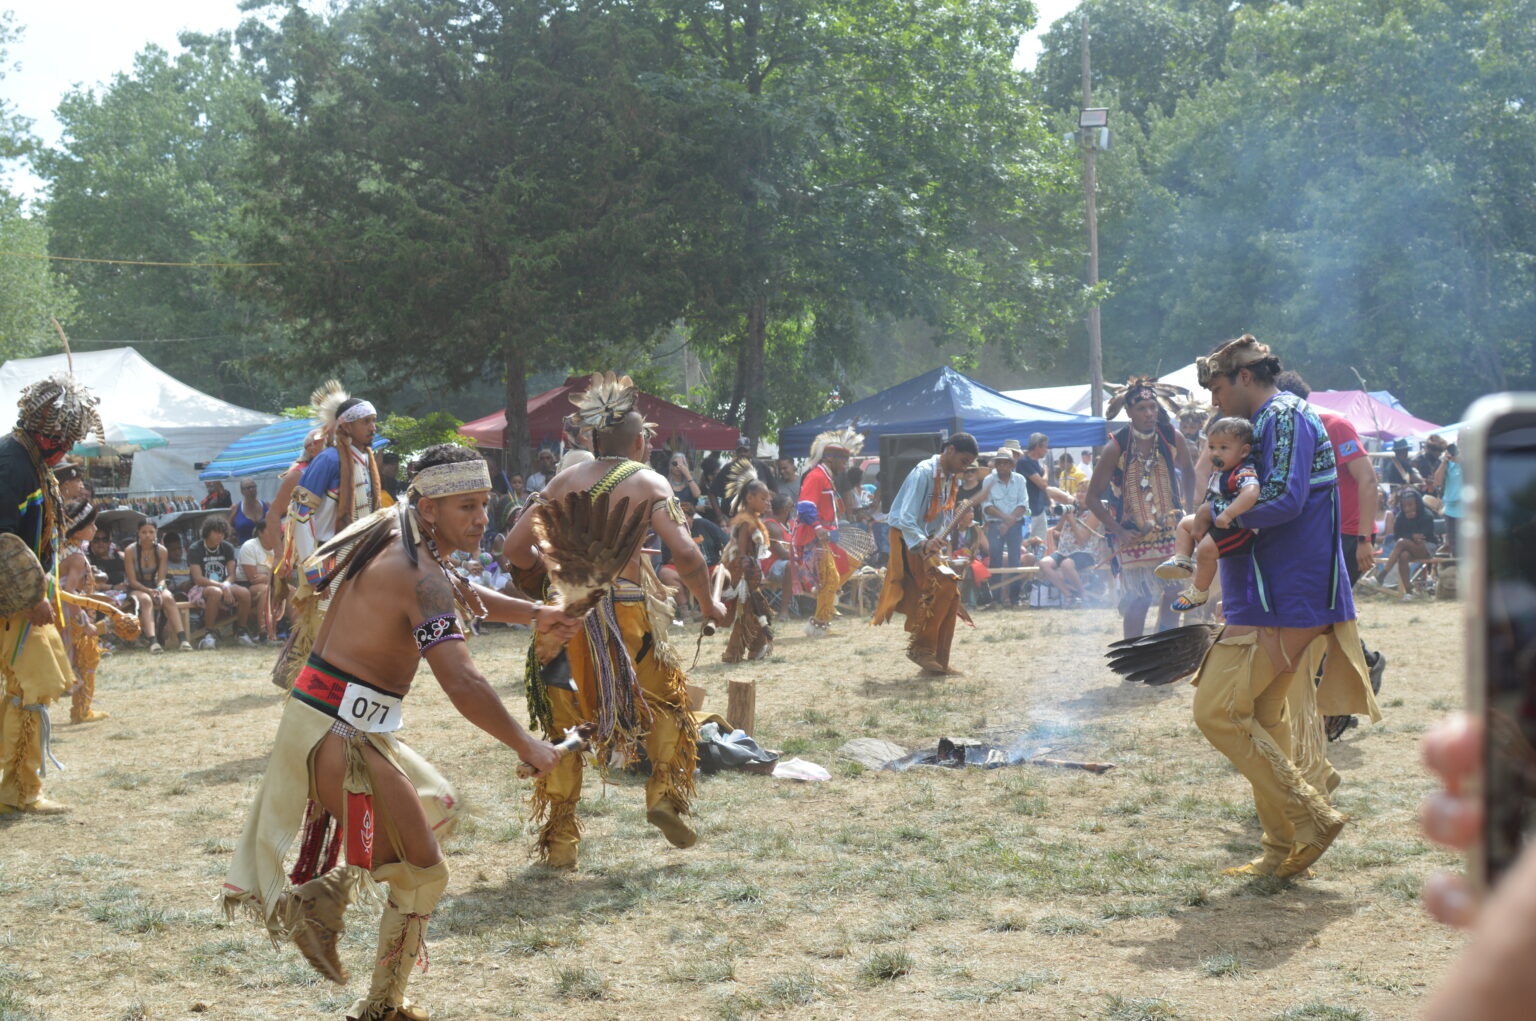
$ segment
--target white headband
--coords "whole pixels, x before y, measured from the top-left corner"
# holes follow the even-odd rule
[[[361,400],[359,403],[340,413],[337,418],[337,424],[347,424],[371,416],[376,416],[377,412],[373,405],[365,400]]]

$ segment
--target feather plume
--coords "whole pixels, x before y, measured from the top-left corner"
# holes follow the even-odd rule
[[[1196,624],[1115,642],[1110,645],[1107,656],[1111,670],[1128,680],[1154,686],[1165,685],[1194,674],[1198,669],[1208,649],[1214,644],[1222,629],[1220,624]]]
[[[840,447],[848,451],[850,456],[857,456],[862,450],[865,437],[854,428],[844,428],[828,431],[818,434],[812,444],[811,457],[812,463],[820,462],[828,447]]]
[[[335,427],[340,405],[349,399],[349,395],[337,379],[329,379],[311,394],[311,407],[316,418],[320,420],[322,427],[329,429]]]
[[[728,468],[725,492],[728,507],[732,515],[740,512],[742,500],[747,489],[759,479],[756,469],[750,459],[741,459],[733,462]]]
[[[617,426],[636,406],[639,392],[629,375],[620,377],[610,371],[605,373],[595,373],[591,376],[588,388],[579,394],[572,394],[570,399],[577,409],[576,414],[581,427],[597,432],[603,432]]]
[[[609,587],[635,556],[649,528],[649,505],[643,502],[632,509],[628,495],[613,503],[609,492],[593,497],[590,491],[569,492],[563,500],[541,501],[533,508],[533,530],[548,571],[550,588],[571,616],[578,616],[595,607]],[[541,663],[549,663],[561,648],[560,639],[541,633],[535,641]]]

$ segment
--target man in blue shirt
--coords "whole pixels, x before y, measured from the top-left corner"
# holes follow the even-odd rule
[[[965,615],[959,597],[958,577],[945,560],[946,540],[972,518],[972,508],[956,498],[962,473],[979,455],[975,439],[968,433],[951,434],[940,453],[918,464],[901,484],[887,517],[890,527],[890,562],[872,623],[882,625],[898,611],[905,617],[905,628],[910,636],[907,657],[929,674],[955,674],[949,666],[949,655],[957,616]]]
[[[993,456],[992,463],[995,473],[983,494],[982,511],[988,524],[988,543],[992,558],[990,566],[1016,568],[1020,566],[1025,527],[1031,516],[1029,484],[1022,475],[1015,471],[1014,449],[1003,447]],[[1011,607],[1017,605],[1021,583],[1013,580],[1001,589],[1001,603]]]
[[[1253,453],[1260,475],[1260,501],[1233,524],[1258,531],[1249,553],[1220,560],[1226,626],[1195,676],[1194,720],[1204,735],[1251,783],[1263,835],[1264,856],[1228,872],[1292,877],[1304,874],[1336,838],[1347,820],[1329,804],[1327,783],[1336,775],[1327,763],[1320,729],[1292,720],[1287,701],[1293,684],[1309,684],[1323,666],[1317,709],[1325,715],[1365,714],[1379,720],[1355,624],[1355,613],[1339,541],[1335,453],[1322,423],[1303,400],[1275,387],[1281,364],[1268,348],[1247,334],[1199,360],[1200,379],[1222,414],[1250,417],[1259,439]]]

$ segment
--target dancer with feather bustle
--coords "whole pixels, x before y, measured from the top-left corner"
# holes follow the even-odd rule
[[[722,660],[731,664],[764,658],[771,652],[773,637],[772,626],[773,616],[764,587],[764,563],[776,554],[788,554],[783,544],[776,550],[764,517],[771,505],[772,491],[758,476],[750,460],[741,460],[732,465],[726,487],[726,496],[734,512],[730,525],[730,542],[723,553],[720,569],[727,572],[727,598],[735,601],[732,627]]]
[[[672,552],[674,566],[708,618],[723,623],[727,612],[710,590],[707,566],[690,533],[667,479],[645,466],[651,445],[651,428],[636,408],[637,390],[628,376],[594,375],[587,390],[572,397],[582,429],[589,431],[595,460],[571,465],[551,479],[512,529],[505,546],[520,588],[529,593],[549,586],[574,607],[596,602],[583,631],[561,649],[530,648],[527,682],[532,721],[552,738],[585,721],[598,724],[592,745],[598,763],[634,760],[642,743],[652,770],[646,789],[647,818],[676,847],[691,847],[697,836],[685,818],[693,792],[697,734],[688,703],[685,675],[667,636],[673,610],[670,599],[640,547],[647,524]],[[575,867],[581,838],[576,812],[583,780],[583,760],[570,755],[534,787],[533,819],[541,826],[533,854],[553,867]]]
[[[0,440],[0,532],[14,536],[0,552],[0,599],[7,608],[0,612],[0,788],[0,815],[11,810],[54,815],[68,808],[42,796],[42,777],[50,732],[49,706],[72,685],[72,672],[58,624],[62,615],[55,562],[64,545],[64,508],[57,481],[50,470],[76,442],[101,431],[97,397],[71,375],[59,374],[29,385],[21,391],[15,430]]]
[[[514,719],[471,659],[463,637],[472,618],[524,624],[564,639],[581,625],[561,608],[508,597],[459,579],[449,558],[455,551],[476,551],[486,527],[491,483],[486,462],[470,449],[446,444],[430,447],[412,463],[406,503],[365,517],[321,546],[304,565],[307,582],[329,603],[315,644],[286,701],[270,758],[238,843],[223,893],[226,913],[249,910],[275,938],[290,938],[321,975],[341,984],[349,977],[337,954],[346,909],[356,889],[388,888],[369,991],[346,1012],[353,1021],[419,1021],[429,1015],[404,996],[412,968],[426,957],[425,934],[433,908],[447,886],[448,869],[438,842],[452,831],[460,809],[452,787],[433,767],[398,739],[404,703],[422,658],[460,714],[514,751],[537,774],[547,773],[560,755],[552,745],[534,738]],[[297,843],[297,858],[286,872],[285,861]]]
[[[805,512],[797,522],[794,533],[795,554],[803,573],[813,579],[816,595],[815,612],[806,627],[807,636],[828,637],[841,589],[858,566],[837,543],[839,527],[846,521],[847,513],[841,496],[843,476],[851,459],[862,450],[864,437],[852,428],[822,432],[813,441],[810,466],[802,480],[798,504]],[[814,519],[811,514],[807,504],[814,505]]]

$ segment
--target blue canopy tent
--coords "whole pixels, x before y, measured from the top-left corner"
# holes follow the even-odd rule
[[[199,478],[204,481],[276,474],[285,470],[302,455],[305,436],[320,425],[317,419],[285,419],[260,428],[240,438],[219,453],[199,471]],[[376,450],[388,444],[389,440],[376,436],[373,445]]]
[[[868,453],[874,453],[880,436],[886,433],[971,432],[983,451],[995,450],[1011,438],[1026,444],[1030,432],[1046,433],[1055,448],[1096,446],[1106,442],[1106,426],[1104,418],[1071,414],[1014,400],[947,367],[942,367],[807,422],[781,430],[778,447],[782,456],[807,456],[816,435],[832,428],[855,427],[866,437]]]

